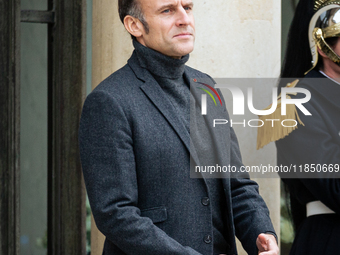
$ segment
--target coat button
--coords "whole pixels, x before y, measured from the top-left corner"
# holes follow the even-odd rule
[[[208,197],[204,197],[201,199],[201,203],[205,206],[208,206],[210,203],[210,199]]]
[[[207,235],[204,237],[204,241],[206,244],[210,244],[212,241],[212,239],[211,235]]]

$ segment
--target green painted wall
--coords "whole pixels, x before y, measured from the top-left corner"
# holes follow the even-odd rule
[[[21,246],[21,255],[31,255],[29,254],[40,255],[46,254],[46,240],[45,242],[47,227],[47,24],[21,23],[21,102],[20,161],[21,168],[20,177],[20,192],[21,230],[20,238]],[[21,0],[21,9],[40,10],[47,10],[47,1],[39,0]]]

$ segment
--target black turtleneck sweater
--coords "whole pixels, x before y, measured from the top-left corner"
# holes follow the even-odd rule
[[[141,66],[146,69],[150,72],[166,94],[179,115],[182,119],[189,132],[190,126],[190,90],[183,77],[185,64],[189,58],[189,54],[184,56],[180,59],[175,59],[164,55],[158,52],[144,46],[135,40],[133,40],[133,44],[136,50],[139,62]]]
[[[190,55],[186,55],[179,59],[175,59],[164,55],[158,52],[144,46],[135,40],[132,41],[141,67],[147,69],[152,75],[166,94],[182,120],[189,133],[191,133],[192,140],[198,154],[201,165],[212,165],[216,164],[215,160],[211,155],[211,142],[204,118],[200,115],[200,109],[195,108],[194,98],[190,92],[190,85],[185,82],[184,75],[185,64],[188,60]],[[208,187],[212,218],[213,248],[213,254],[221,254],[226,253],[227,248],[227,243],[225,237],[227,231],[224,225],[226,214],[223,214],[224,208],[226,208],[226,200],[224,194],[222,183],[220,179],[204,179]],[[192,113],[190,116],[190,110]],[[210,155],[208,158],[206,155]]]

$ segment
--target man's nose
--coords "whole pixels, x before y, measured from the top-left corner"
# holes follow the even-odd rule
[[[186,10],[183,7],[179,8],[179,9],[177,13],[177,17],[176,24],[178,26],[186,26],[190,24],[190,18]]]

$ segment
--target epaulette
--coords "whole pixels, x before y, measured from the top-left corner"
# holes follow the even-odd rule
[[[286,119],[297,120],[299,124],[304,125],[299,116],[295,104],[286,104],[286,115],[281,115],[281,93],[277,99],[277,108],[272,114],[264,116],[259,116],[261,123],[265,123],[260,127],[258,127],[257,140],[257,150],[261,148],[271,142],[281,139],[290,134],[293,130],[297,129],[297,125],[293,126],[285,126],[281,125],[282,121]],[[290,88],[294,88],[300,80],[295,80],[294,82],[288,83],[286,87]],[[272,121],[266,121],[266,119],[273,120],[277,120],[281,122],[278,126],[278,124],[274,125]],[[292,98],[287,94],[296,95],[296,93],[287,93],[286,96],[287,100]],[[271,108],[271,104],[269,106],[263,110],[267,110]]]

